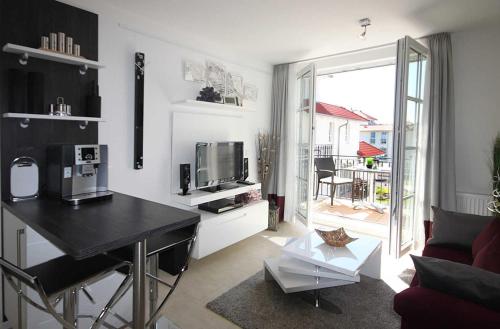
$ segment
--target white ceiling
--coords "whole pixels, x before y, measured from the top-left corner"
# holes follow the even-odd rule
[[[100,0],[118,8],[145,18],[158,26],[158,33],[168,40],[172,30],[182,37],[181,42],[187,46],[213,48],[204,50],[211,53],[229,51],[257,61],[274,64],[293,61],[389,43],[405,35],[419,37],[438,32],[463,30],[477,25],[500,20],[500,0],[244,0]],[[357,22],[362,17],[370,17],[373,25],[369,27],[367,39],[361,40],[358,36],[361,30]],[[90,0],[70,1],[81,5]]]

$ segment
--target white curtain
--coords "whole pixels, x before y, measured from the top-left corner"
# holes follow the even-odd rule
[[[273,70],[272,91],[272,102],[271,131],[271,135],[278,137],[278,144],[272,160],[273,162],[273,170],[271,174],[268,190],[268,193],[278,196],[285,196],[286,164],[287,125],[287,113],[289,73],[289,64],[282,64],[278,65],[275,65]]]
[[[286,122],[287,138],[287,142],[285,146],[286,150],[286,159],[285,164],[287,173],[286,178],[285,202],[284,217],[284,221],[295,222],[296,196],[296,172],[297,168],[296,151],[296,114],[297,84],[296,85],[297,80],[298,64],[289,64],[289,72],[288,81],[289,87],[287,107],[287,117]]]
[[[426,93],[427,107],[423,112],[422,123],[422,145],[426,146],[423,150],[421,165],[422,173],[420,182],[419,195],[421,199],[418,216],[422,220],[432,219],[431,206],[437,206],[452,211],[456,210],[456,186],[455,163],[455,118],[452,50],[450,33],[441,33],[427,37],[427,44],[430,52],[426,75],[428,76]]]

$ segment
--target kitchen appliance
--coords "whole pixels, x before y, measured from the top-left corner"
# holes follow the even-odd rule
[[[64,98],[62,97],[57,97],[56,102],[56,104],[50,104],[49,107],[49,115],[62,116],[71,116],[71,105],[67,104],[64,103]]]
[[[80,45],[78,44],[74,44],[74,48],[73,53],[74,56],[80,57]]]
[[[41,43],[40,48],[44,50],[48,50],[49,48],[49,37],[45,36],[42,36],[41,39]]]
[[[55,33],[50,33],[49,36],[50,50],[55,51],[57,51],[57,45],[58,47],[57,38],[57,34]]]
[[[100,117],[101,115],[101,98],[99,95],[99,88],[97,83],[94,79],[91,84],[90,93],[87,97],[87,116],[92,117]]]
[[[47,186],[49,194],[61,198],[64,202],[75,205],[86,202],[102,199],[111,198],[113,193],[108,190],[108,150],[107,145],[101,145],[93,144],[91,145],[53,145],[48,147],[48,169]]]
[[[58,52],[64,53],[66,48],[65,45],[65,33],[61,32],[59,32],[57,33],[58,47]]]
[[[18,113],[27,113],[28,105],[28,73],[24,71],[16,69],[8,69],[8,104],[10,111]]]
[[[71,55],[73,55],[73,38],[71,37],[66,37],[66,54]]]
[[[43,114],[44,110],[45,98],[45,78],[43,73],[39,72],[29,72],[27,78],[27,113],[36,114]]]
[[[19,201],[33,199],[38,196],[39,184],[39,170],[36,161],[30,157],[23,156],[12,161],[10,168],[10,192],[12,201]]]
[[[227,183],[232,183],[242,179],[244,175],[244,165],[243,142],[221,142],[217,143],[196,143],[196,159],[195,182],[197,188],[208,187],[207,191],[214,192],[223,189],[237,187],[237,185]]]

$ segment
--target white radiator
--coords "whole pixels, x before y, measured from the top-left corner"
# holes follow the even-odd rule
[[[457,211],[460,212],[481,215],[491,215],[491,213],[488,209],[488,202],[491,200],[489,195],[464,193],[459,192],[457,195]]]

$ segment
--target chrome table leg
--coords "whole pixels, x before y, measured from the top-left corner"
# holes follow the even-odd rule
[[[146,240],[141,240],[143,241],[136,242],[134,248],[134,259],[133,263],[134,267],[133,272],[133,329],[145,329],[145,307],[146,309],[145,300],[145,289],[146,273],[145,269],[146,265]]]
[[[320,308],[320,291],[319,289],[315,289],[314,292],[314,305],[316,308]]]
[[[320,306],[320,289],[315,289],[314,292],[314,303],[316,308],[319,308]],[[318,275],[316,278],[316,285],[319,285],[320,279],[320,278]],[[319,271],[319,266],[316,266],[316,271],[320,272]]]
[[[78,288],[73,288],[64,292],[63,303],[63,318],[68,322],[73,324],[76,329],[78,326],[77,312],[78,312]]]
[[[158,295],[158,283],[155,279],[151,278],[149,280],[149,308],[150,310],[149,315],[151,316],[155,313],[157,305]],[[158,266],[159,254],[157,253],[152,255],[148,258],[149,264],[149,273],[154,277],[158,277]],[[149,327],[149,329],[157,329],[157,322],[153,322]]]

